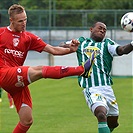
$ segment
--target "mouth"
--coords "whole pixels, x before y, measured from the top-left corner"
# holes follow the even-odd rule
[[[22,30],[25,30],[26,27],[24,26],[23,25]]]

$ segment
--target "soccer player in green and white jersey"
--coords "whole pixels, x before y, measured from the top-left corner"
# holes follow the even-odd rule
[[[113,84],[110,73],[111,72],[113,57],[116,56],[121,56],[121,55],[130,53],[133,49],[133,41],[129,44],[122,46],[119,45],[115,42],[108,38],[105,38],[105,36],[107,28],[105,24],[101,22],[96,22],[90,29],[90,38],[86,38],[82,37],[78,38],[78,40],[80,43],[77,52],[78,63],[80,64],[89,58],[89,57],[94,50],[97,54],[90,76],[86,78],[79,76],[78,79],[79,85],[83,88],[84,88],[83,92],[87,103],[89,107],[96,117],[98,121],[98,133],[109,133],[113,131],[118,125],[118,121],[119,111],[115,96],[113,90],[111,86]],[[66,47],[70,46],[66,43],[65,45],[61,44],[61,46]]]

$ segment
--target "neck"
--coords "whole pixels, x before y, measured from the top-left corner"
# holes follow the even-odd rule
[[[13,26],[13,25],[10,24],[8,27],[9,30],[13,32],[16,32],[21,33],[23,31],[16,31]]]
[[[10,24],[8,27],[8,28],[10,31],[14,31],[15,33],[15,31],[12,25]]]

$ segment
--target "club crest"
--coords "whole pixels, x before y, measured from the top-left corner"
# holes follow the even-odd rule
[[[14,38],[13,40],[13,44],[15,47],[18,46],[19,42],[19,39],[18,38]]]

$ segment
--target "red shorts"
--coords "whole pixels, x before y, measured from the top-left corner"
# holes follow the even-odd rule
[[[17,113],[20,109],[23,102],[24,103],[31,107],[32,109],[32,101],[30,93],[28,86],[29,85],[28,76],[28,70],[29,66],[20,66],[18,67],[4,67],[0,68],[0,86],[11,95],[14,101],[15,107],[16,105]]]

